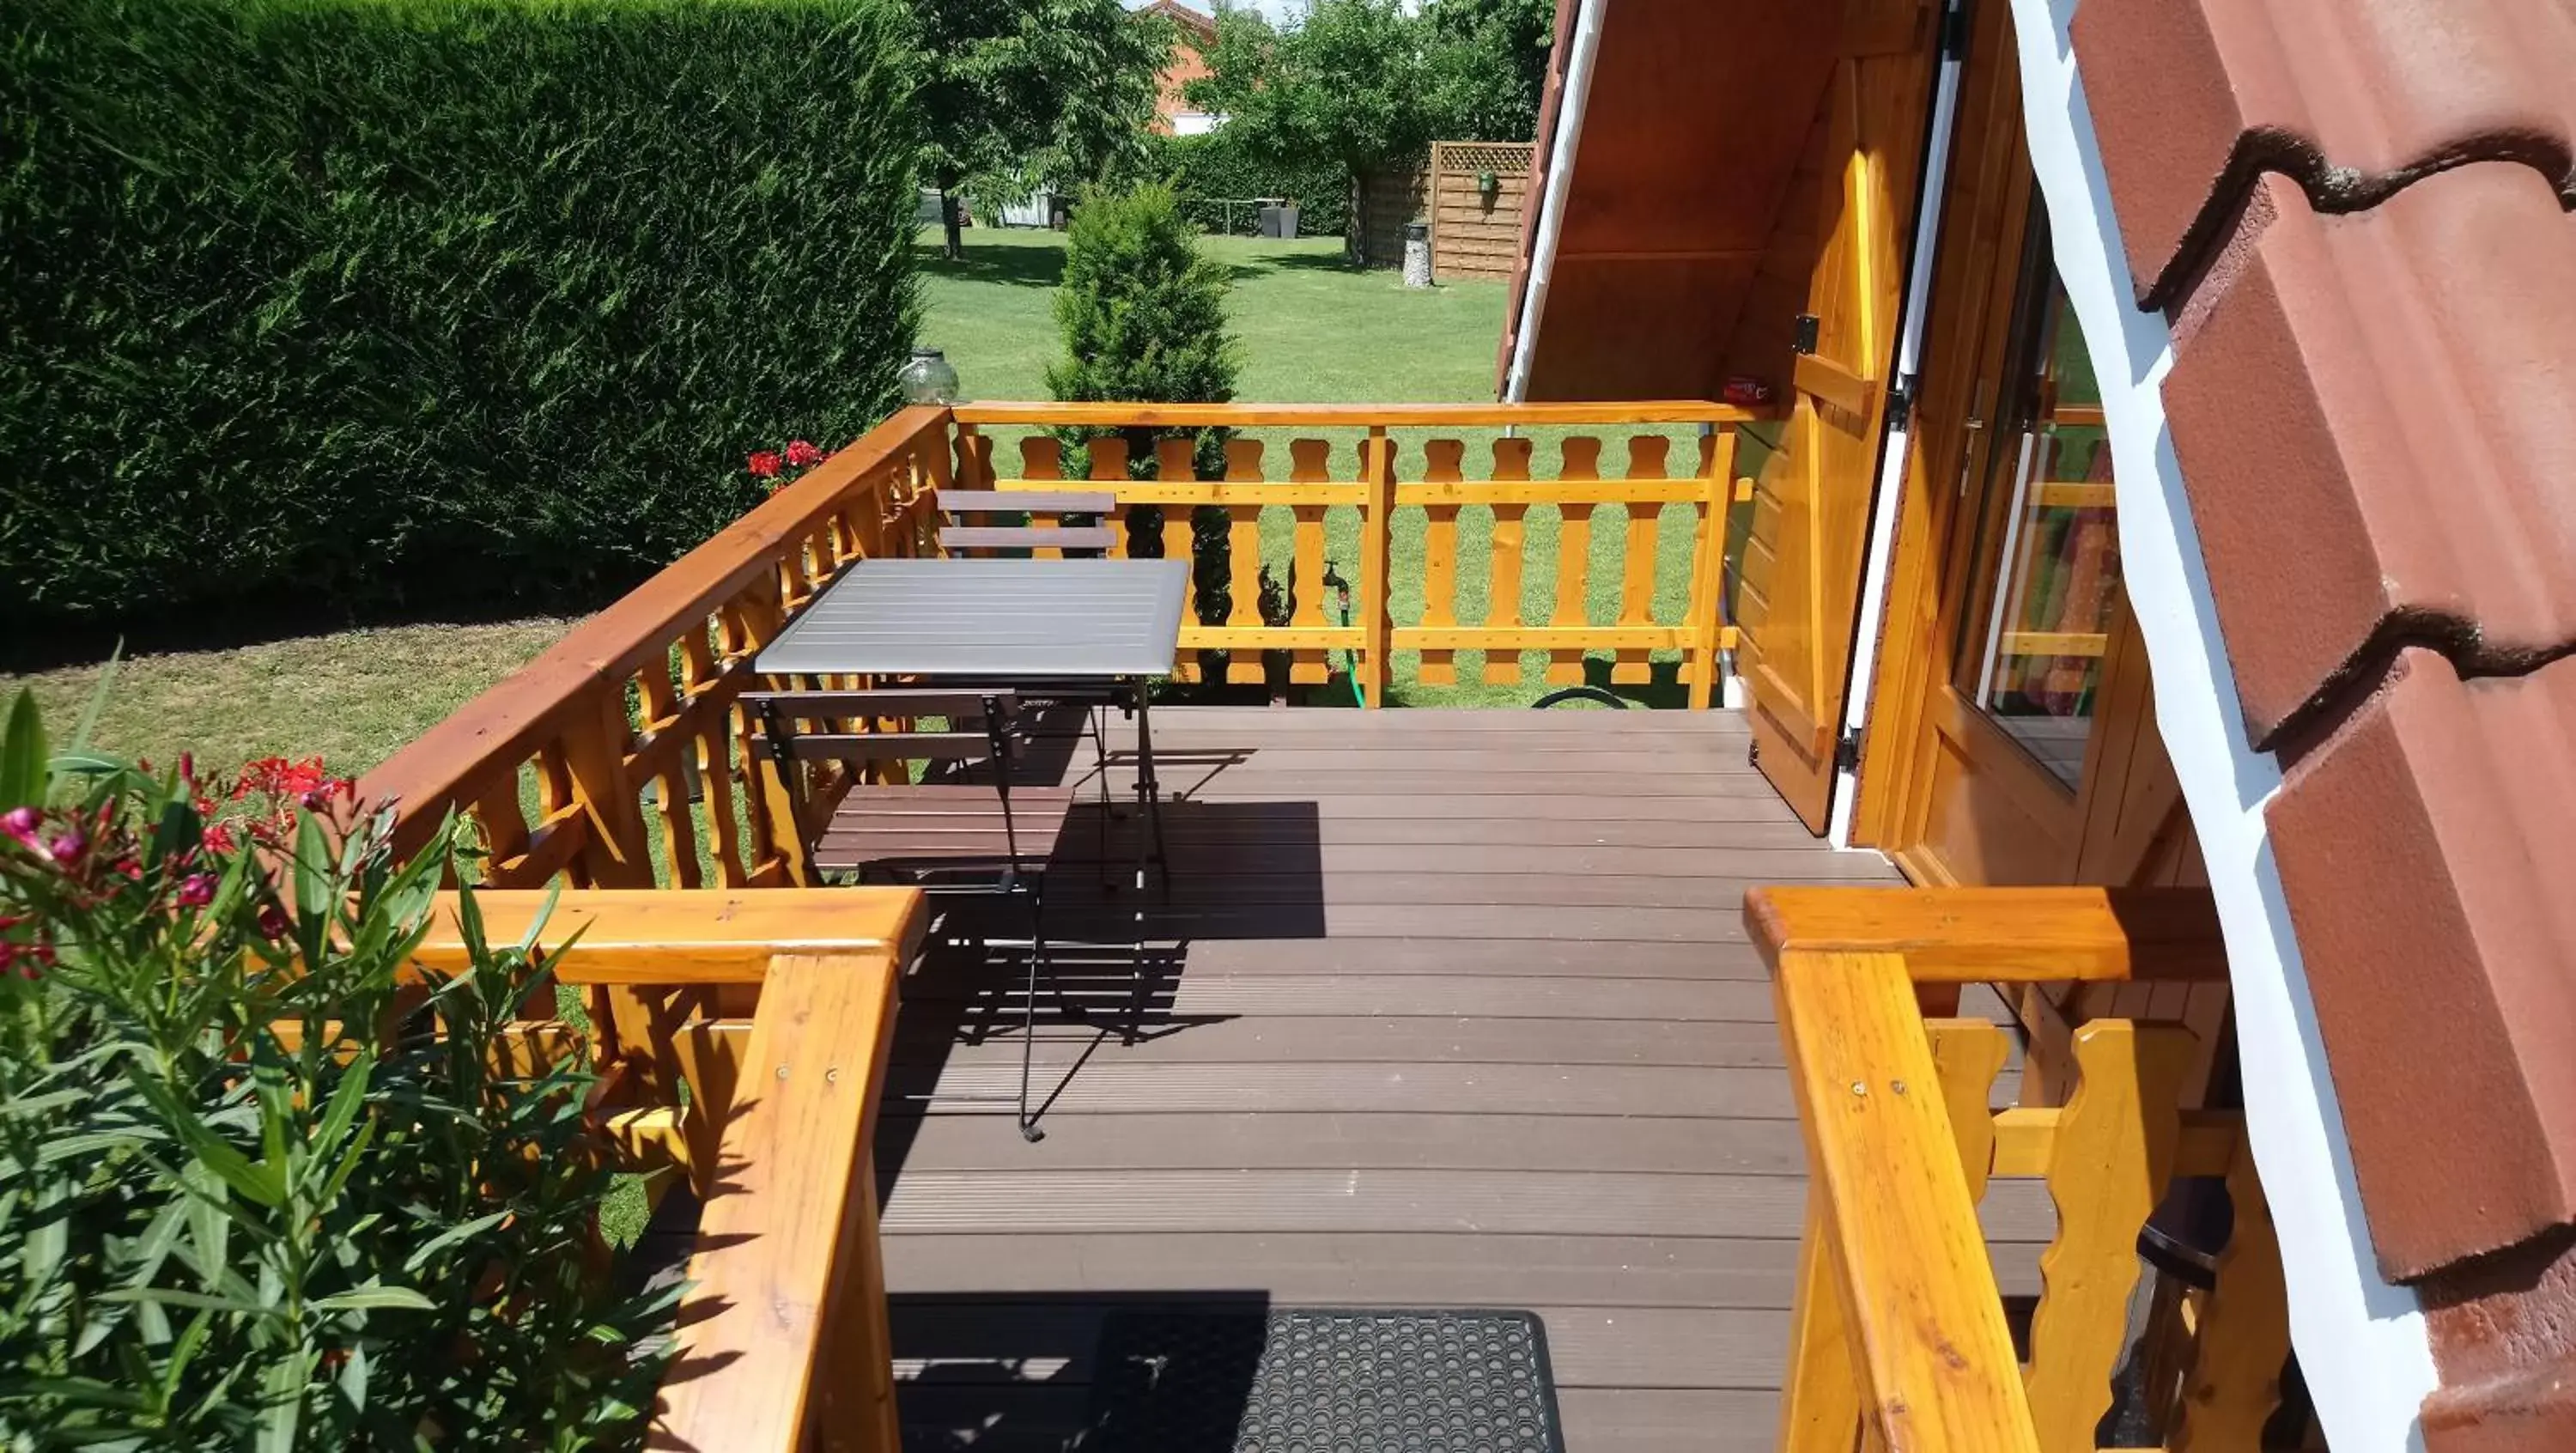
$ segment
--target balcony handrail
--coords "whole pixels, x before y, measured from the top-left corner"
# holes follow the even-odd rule
[[[544,944],[579,943],[550,960],[557,980],[574,986],[656,990],[660,1034],[651,1046],[606,1046],[619,1071],[653,1058],[660,1074],[610,1076],[611,1087],[654,1086],[664,1104],[604,1107],[630,1130],[644,1116],[678,1117],[680,1131],[659,1141],[691,1175],[703,1204],[649,1447],[754,1453],[793,1453],[817,1443],[875,1453],[895,1453],[898,1443],[872,1146],[902,971],[924,927],[923,895],[910,888],[782,891],[577,891],[565,893],[545,922]],[[546,893],[487,889],[473,894],[489,942],[519,942],[547,905]],[[417,961],[452,971],[466,961],[454,894],[437,904]],[[721,993],[756,993],[748,1026],[701,1012]]]
[[[1848,1453],[1856,1436],[1894,1453],[2065,1453],[2092,1449],[2125,1337],[2138,1231],[2175,1175],[2224,1177],[2235,1226],[2195,1325],[2196,1346],[2168,1446],[2179,1449],[2250,1448],[2274,1405],[2288,1342],[2278,1251],[2238,1114],[2180,1108],[2193,1039],[2180,1027],[2100,1019],[2075,1031],[2078,1091],[2064,1107],[1987,1108],[2008,1048],[2002,1029],[1981,1020],[1925,1020],[1918,997],[1923,987],[1978,982],[2204,980],[2224,973],[2223,950],[2207,895],[2193,890],[1765,888],[1747,894],[1745,921],[1770,967],[1811,1174],[1781,1427],[1783,1453]],[[2016,1353],[1976,1208],[1992,1176],[2044,1177],[2058,1213],[2058,1234],[2040,1263],[2044,1292],[2031,1321],[2028,1369]]]
[[[958,424],[987,427],[1115,427],[1164,428],[1269,427],[1493,427],[1508,426],[1741,424],[1784,417],[1777,406],[1747,407],[1706,400],[1667,400],[1512,404],[1416,404],[1394,403],[1317,404],[994,401],[958,403],[950,407]]]
[[[669,806],[712,761],[682,762],[687,742],[726,746],[724,723],[744,665],[785,614],[848,561],[873,552],[913,553],[930,492],[949,475],[948,415],[943,409],[916,406],[899,412],[568,633],[565,638],[364,775],[358,787],[365,800],[397,804],[396,848],[409,852],[451,811],[473,811],[493,841],[492,882],[532,887],[566,871],[579,886],[648,887],[655,881],[638,794],[648,780],[661,780],[666,854],[687,847],[686,862],[665,864],[684,886],[695,886],[697,838],[669,820]],[[797,882],[792,837],[763,816],[768,804],[746,799],[741,820],[715,826],[748,841],[727,881]],[[521,817],[517,779],[532,764],[540,781],[539,821]],[[624,697],[631,681],[644,697],[644,721],[630,723]],[[666,663],[681,657],[677,682]]]

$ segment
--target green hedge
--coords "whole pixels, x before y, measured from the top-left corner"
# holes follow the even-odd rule
[[[0,17],[0,468],[0,620],[122,620],[252,602],[328,612],[595,600],[693,545],[757,499],[744,456],[796,436],[837,446],[887,409],[918,316],[910,260],[915,192],[904,6],[878,0],[14,0]]]
[[[1258,165],[1221,129],[1198,136],[1158,138],[1146,161],[1147,178],[1172,184],[1184,218],[1205,231],[1219,231],[1228,212],[1214,203],[1219,198],[1290,197],[1300,202],[1300,234],[1326,236],[1342,234],[1348,223],[1350,181],[1347,171],[1330,160],[1287,171]],[[1235,232],[1249,232],[1254,224],[1249,209],[1239,206],[1230,209]]]

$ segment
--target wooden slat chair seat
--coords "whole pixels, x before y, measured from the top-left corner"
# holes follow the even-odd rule
[[[1109,517],[1117,507],[1114,496],[1105,492],[1065,491],[1014,491],[1004,492],[948,490],[938,493],[937,503],[948,522],[939,533],[943,551],[950,554],[987,554],[998,551],[1058,551],[1070,556],[1100,556],[1116,548],[1116,530],[1106,525],[1073,526],[1062,523],[1065,516]],[[1056,516],[1056,524],[977,525],[967,521],[996,514],[1018,517]]]
[[[897,872],[1009,861],[1015,851],[1024,861],[1047,862],[1053,855],[1078,794],[1072,788],[1013,788],[1006,817],[994,785],[928,783],[909,787],[875,787],[856,790],[843,800],[813,846],[812,863],[821,872],[858,874],[874,866]]]
[[[1020,741],[1019,699],[1008,689],[950,689],[746,691],[740,699],[754,727],[745,744],[751,761],[777,773],[789,797],[805,811],[803,763],[829,761],[851,766],[854,781],[809,847],[810,861],[822,872],[909,880],[930,894],[975,893],[1025,898],[1030,907],[1030,943],[1023,1012],[1023,1067],[1017,1102],[1020,1130],[1032,1142],[1042,1137],[1030,1111],[1029,1085],[1039,975],[1046,961],[1045,874],[1076,796],[1074,789],[1018,787],[1010,780]],[[923,782],[876,784],[855,777],[862,765],[925,763]],[[946,728],[926,731],[906,724],[945,718]]]

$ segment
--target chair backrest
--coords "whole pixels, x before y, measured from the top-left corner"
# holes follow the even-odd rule
[[[782,764],[797,761],[890,762],[998,762],[1001,782],[1007,783],[1018,712],[1017,696],[1010,690],[875,689],[744,692],[740,699],[753,725],[746,750]],[[949,730],[929,731],[883,726],[928,717],[947,718]]]
[[[940,544],[949,554],[974,554],[1005,550],[1055,550],[1075,554],[1104,554],[1116,547],[1116,531],[1107,525],[1069,526],[1061,522],[1068,515],[1106,518],[1116,510],[1115,496],[1106,492],[1070,491],[1011,491],[1003,492],[943,490],[936,497],[941,512],[952,522],[941,529]],[[963,522],[992,515],[1032,516],[1031,524],[978,525]],[[1056,516],[1054,525],[1037,525],[1034,516]]]

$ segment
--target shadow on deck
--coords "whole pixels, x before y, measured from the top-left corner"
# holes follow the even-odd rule
[[[1085,1420],[1100,1321],[1140,1302],[1527,1309],[1544,1318],[1570,1449],[1750,1448],[1771,1443],[1803,1197],[1803,1155],[1762,965],[1738,922],[1742,893],[1755,882],[1896,881],[1875,855],[1834,853],[1810,837],[1747,764],[1745,727],[1732,713],[1164,710],[1154,720],[1170,811],[1171,895],[1105,892],[1090,861],[1060,861],[1050,891],[1050,933],[1090,943],[1058,950],[1035,1044],[1046,1139],[1024,1144],[1007,1112],[1020,1064],[1016,955],[965,943],[935,951],[907,983],[878,1145],[888,1279],[908,1441],[922,1448],[1061,1448]],[[1126,862],[1134,823],[1089,824],[1067,833],[1070,856]],[[1999,1239],[2036,1240],[2046,1225],[2005,1204]],[[1133,770],[1123,752],[1110,771],[1122,800]]]

